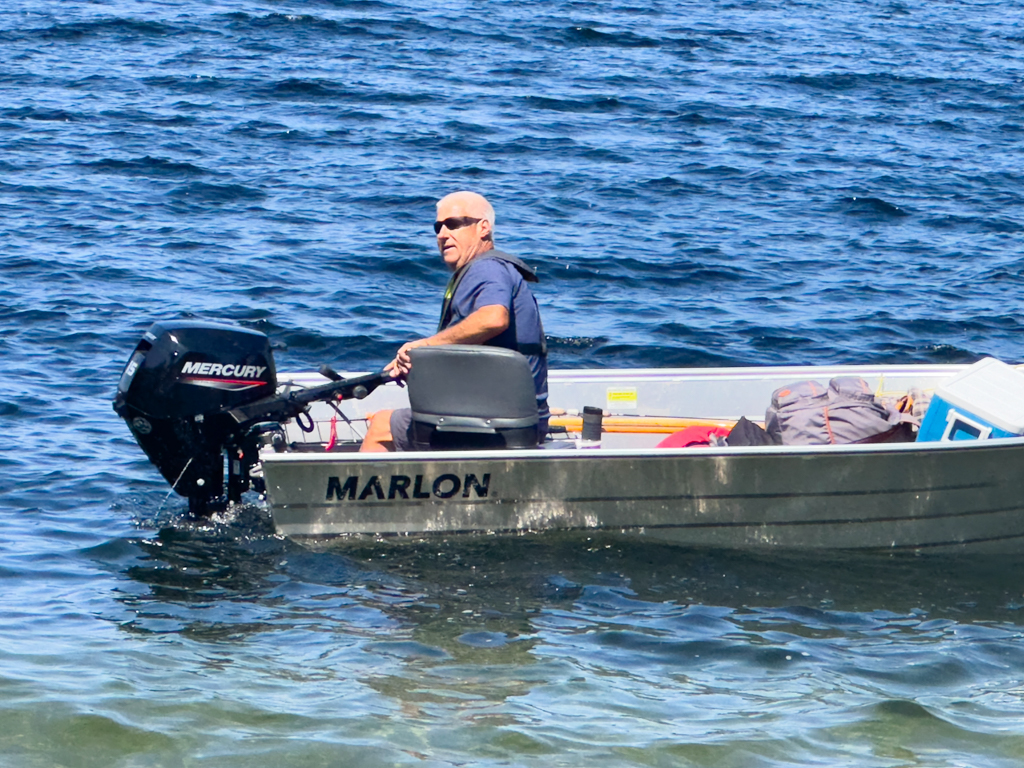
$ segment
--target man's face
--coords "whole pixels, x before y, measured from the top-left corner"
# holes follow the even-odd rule
[[[491,247],[489,237],[491,230],[490,222],[483,218],[485,212],[464,201],[456,199],[442,202],[438,207],[435,228],[441,223],[443,224],[437,234],[437,242],[442,258],[450,269],[455,270],[465,265],[475,256]]]

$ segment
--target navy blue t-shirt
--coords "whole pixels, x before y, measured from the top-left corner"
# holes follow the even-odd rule
[[[510,320],[508,329],[484,344],[518,351],[518,344],[532,344],[541,345],[544,341],[539,309],[534,295],[515,266],[498,258],[490,258],[471,261],[457,287],[451,303],[451,318],[448,325],[454,325],[482,307],[494,305],[504,306],[508,310]],[[534,379],[540,417],[545,420],[548,416],[547,400],[547,359],[541,355],[527,355]]]

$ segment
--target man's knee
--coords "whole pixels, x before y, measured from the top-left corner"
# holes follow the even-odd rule
[[[391,432],[391,410],[382,410],[371,415],[366,434],[360,448],[360,452],[384,452],[392,449],[393,440]]]

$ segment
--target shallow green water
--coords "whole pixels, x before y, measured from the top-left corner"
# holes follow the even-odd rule
[[[6,573],[7,593],[36,594],[34,605],[1,603],[5,629],[0,657],[0,765],[34,765],[600,765],[773,766],[777,765],[1010,766],[1024,759],[1021,608],[1024,568],[1011,561],[924,557],[768,555],[687,550],[606,536],[566,535],[389,541],[288,541],[271,536],[260,513],[250,508],[231,521],[212,526],[177,525],[148,535],[120,537],[49,560],[48,588],[26,589],[17,572]]]

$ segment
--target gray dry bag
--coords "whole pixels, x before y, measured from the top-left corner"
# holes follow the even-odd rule
[[[777,442],[787,445],[819,445],[873,442],[890,439],[901,426],[901,414],[883,405],[861,377],[839,377],[831,380],[827,389],[816,381],[801,381],[776,390],[766,411],[766,430]]]

